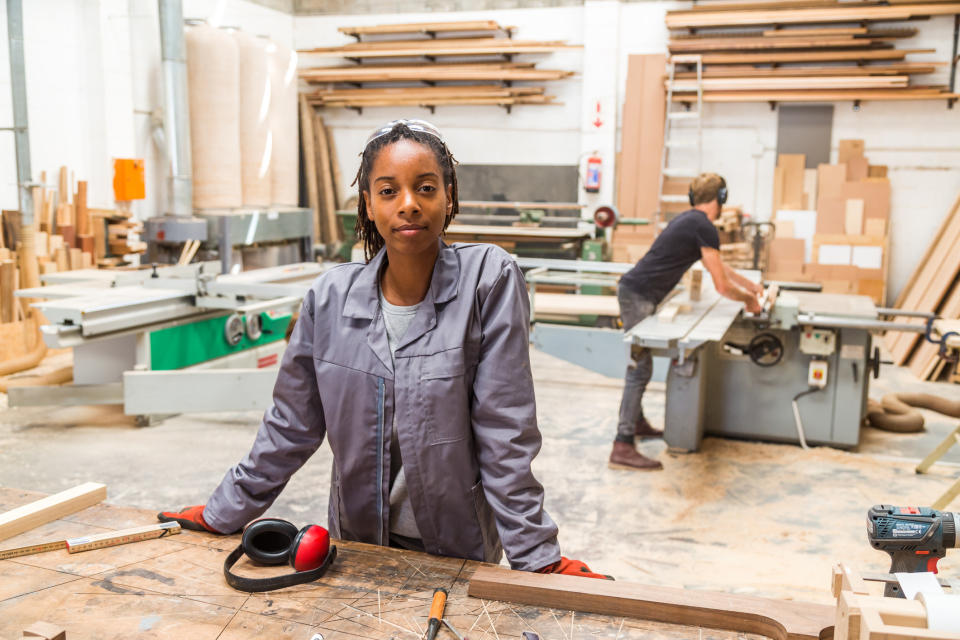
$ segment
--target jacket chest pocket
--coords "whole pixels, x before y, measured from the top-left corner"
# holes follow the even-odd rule
[[[471,432],[470,411],[472,382],[475,366],[466,355],[462,346],[427,356],[420,356],[420,373],[418,391],[419,405],[423,411],[423,417],[430,443],[437,444],[462,440],[468,437]]]

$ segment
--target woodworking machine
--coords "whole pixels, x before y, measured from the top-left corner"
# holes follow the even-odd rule
[[[924,324],[897,323],[885,318],[896,316],[920,316],[928,319],[927,328],[933,324],[932,315],[877,308],[869,297],[771,288],[761,314],[744,313],[742,304],[720,297],[706,278],[699,301],[691,301],[685,293],[672,300],[690,308],[669,321],[657,315],[650,316],[627,332],[627,341],[672,359],[667,375],[665,423],[665,441],[674,450],[697,451],[705,434],[781,442],[811,443],[844,448],[858,445],[860,428],[866,412],[870,376],[878,376],[880,363],[879,349],[873,346],[873,333],[888,330],[925,332]],[[746,272],[755,282],[759,272]]]
[[[219,261],[127,271],[82,270],[43,275],[46,286],[17,291],[19,297],[46,300],[34,304],[50,322],[41,328],[45,343],[52,348],[73,348],[74,384],[60,387],[10,387],[9,406],[52,405],[124,404],[125,414],[145,417],[185,412],[263,409],[269,406],[278,363],[286,344],[286,330],[313,280],[327,268],[327,264],[303,263],[253,270],[235,274],[222,274]]]

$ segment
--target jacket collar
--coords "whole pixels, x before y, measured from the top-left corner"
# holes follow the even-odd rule
[[[382,268],[386,262],[386,250],[384,246],[364,267],[349,289],[343,311],[344,316],[358,318],[373,319],[376,315],[379,305],[379,278]],[[440,249],[431,278],[431,283],[423,302],[438,304],[449,302],[457,295],[460,271],[459,260],[455,250],[439,239]]]

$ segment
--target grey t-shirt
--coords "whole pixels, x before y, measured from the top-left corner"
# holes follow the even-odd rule
[[[394,413],[391,437],[391,480],[389,500],[390,509],[389,532],[408,538],[419,539],[421,535],[417,526],[402,467],[402,461],[397,433],[396,413]],[[420,305],[404,306],[393,305],[386,300],[381,289],[380,296],[380,303],[384,318],[390,351],[392,358],[400,341],[415,317]]]

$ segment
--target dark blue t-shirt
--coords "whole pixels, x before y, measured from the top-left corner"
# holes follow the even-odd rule
[[[647,299],[659,304],[676,285],[688,269],[701,258],[701,247],[707,247],[719,250],[720,245],[718,232],[705,213],[697,209],[691,209],[674,218],[659,235],[649,250],[641,259],[634,268],[622,276],[620,283]]]

